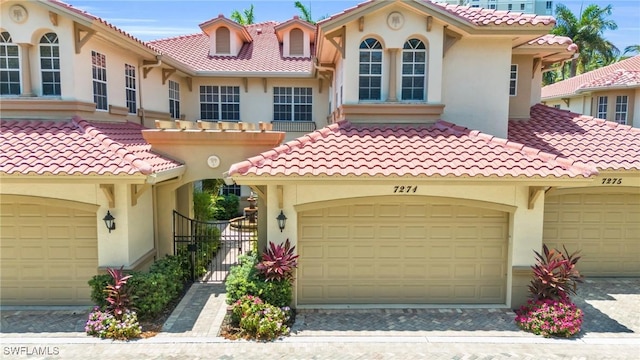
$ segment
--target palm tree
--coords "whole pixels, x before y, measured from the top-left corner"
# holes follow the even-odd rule
[[[315,20],[314,22],[311,15],[311,10],[299,1],[295,1],[294,6],[298,9],[299,9],[301,15],[301,19],[308,22],[312,24],[315,24]]]
[[[242,13],[241,14],[238,10],[234,10],[231,14],[230,18],[235,21],[241,25],[247,25],[254,24],[254,6],[252,3],[249,9],[244,9]]]
[[[613,30],[617,29],[617,24],[608,18],[612,13],[612,5],[602,8],[594,4],[588,5],[581,14],[577,17],[563,4],[556,5],[556,17],[557,21],[556,26],[552,31],[553,34],[557,35],[570,37],[578,47],[579,54],[576,59],[571,60],[569,75],[571,77],[575,76],[579,71],[586,71],[595,67],[607,65],[615,61],[620,51],[609,41],[604,38],[602,33],[606,30]]]
[[[635,44],[637,45],[632,45],[625,47],[623,54],[623,56],[629,54],[629,55],[640,54],[640,45],[639,45]]]

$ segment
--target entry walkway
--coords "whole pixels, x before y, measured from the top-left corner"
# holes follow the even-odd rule
[[[521,331],[513,323],[514,315],[509,309],[449,309],[348,310],[299,310],[291,336],[283,341],[297,342],[310,340],[344,342],[360,339],[384,338],[386,342],[395,337],[400,341],[420,342],[426,339],[455,339],[469,341],[473,339],[498,339],[502,342],[524,343],[548,341],[541,337]],[[589,279],[580,287],[579,295],[573,299],[585,313],[582,336],[578,339],[587,343],[637,344],[640,352],[640,313],[637,308],[640,303],[640,278],[625,279]],[[136,341],[140,343],[185,342],[225,342],[217,335],[226,312],[224,284],[195,283],[190,289],[165,324],[163,331],[157,337]],[[83,342],[95,341],[83,333],[84,323],[89,310],[63,309],[44,311],[26,307],[18,309],[4,307],[1,312],[2,318],[0,340],[12,342],[21,341],[27,338],[39,339],[52,338],[74,342],[74,338]]]

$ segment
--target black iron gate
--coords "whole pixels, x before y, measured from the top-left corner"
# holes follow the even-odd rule
[[[241,217],[225,221],[204,222],[189,218],[173,210],[173,217],[174,255],[183,256],[187,258],[190,264],[192,281],[212,282],[223,282],[228,274],[230,267],[238,263],[238,256],[252,250],[255,251],[257,246],[257,222],[255,218]]]

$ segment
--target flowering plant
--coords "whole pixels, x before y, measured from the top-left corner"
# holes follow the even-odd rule
[[[562,337],[570,337],[580,332],[581,327],[583,320],[583,312],[573,303],[566,297],[559,300],[548,299],[540,300],[531,299],[516,312],[517,315],[515,320],[519,327],[526,331],[530,331],[537,335],[541,335],[545,337],[555,336]]]
[[[121,318],[119,321],[110,311],[102,311],[99,307],[95,307],[93,311],[89,314],[89,318],[85,327],[85,332],[89,335],[96,336],[100,338],[107,338],[124,340],[138,337],[141,333],[141,327],[138,321],[136,313],[128,310],[126,310],[121,314]]]
[[[232,306],[232,320],[238,324],[243,334],[248,337],[257,339],[272,340],[282,335],[288,334],[290,330],[286,324],[290,317],[290,307],[279,308],[265,303],[258,297],[250,295],[245,295],[235,302]]]

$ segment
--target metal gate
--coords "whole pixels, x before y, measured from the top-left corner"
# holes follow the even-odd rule
[[[238,262],[239,255],[246,253],[257,248],[257,223],[255,215],[248,217],[241,217],[224,221],[204,222],[189,218],[173,210],[173,217],[174,255],[182,256],[188,259],[191,270],[191,280],[205,282],[223,282],[228,274],[229,269]]]

